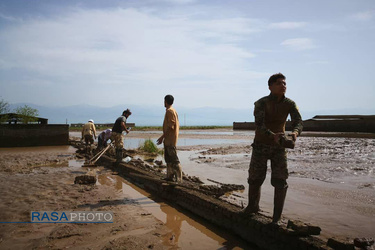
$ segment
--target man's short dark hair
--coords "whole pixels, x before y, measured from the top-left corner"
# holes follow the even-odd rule
[[[128,109],[127,109],[123,111],[123,115],[127,115],[126,114],[130,115],[133,113]]]
[[[174,101],[174,97],[171,95],[166,95],[164,99],[168,105],[172,105]]]
[[[268,86],[270,86],[274,83],[280,78],[284,80],[287,78],[281,73],[276,73],[278,74],[274,74],[269,78],[268,82]]]

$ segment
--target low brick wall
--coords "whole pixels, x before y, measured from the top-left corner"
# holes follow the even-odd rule
[[[263,215],[258,214],[250,216],[240,214],[241,208],[194,190],[180,186],[171,184],[156,178],[150,173],[130,164],[121,163],[117,164],[109,157],[104,155],[99,161],[102,164],[117,172],[121,176],[129,180],[156,195],[176,204],[216,225],[229,231],[241,237],[249,243],[249,248],[256,245],[255,250],[258,246],[262,249],[276,249],[280,250],[301,249],[311,250],[332,249],[328,246],[326,241],[320,238],[316,235],[311,235],[310,231],[317,231],[315,230],[310,230],[308,225],[303,225],[306,230],[296,230],[282,226],[278,226],[271,223],[272,219]],[[354,249],[354,245],[350,244],[353,248],[339,247],[333,249],[336,249]]]
[[[356,132],[371,133],[375,133],[375,120],[365,119],[361,120],[308,120],[304,121],[304,126],[303,131],[311,131],[334,132]]]
[[[13,124],[9,125],[0,125],[0,147],[17,147],[40,146],[69,145],[69,125],[61,125],[55,124],[51,125],[43,124]]]

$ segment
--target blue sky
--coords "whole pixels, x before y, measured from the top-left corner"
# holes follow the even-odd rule
[[[288,87],[287,96],[296,101],[302,111],[355,109],[365,114],[374,111],[375,85],[371,74],[374,70],[375,48],[375,0],[336,0],[330,1],[314,0],[261,1],[245,0],[221,1],[168,0],[122,1],[23,0],[2,0],[0,5],[0,98],[10,103],[31,103],[48,106],[67,106],[79,104],[89,104],[105,107],[120,105],[163,105],[163,98],[167,93],[175,96],[175,106],[186,107],[252,108],[255,101],[269,93],[267,81],[271,74],[281,72],[286,75]]]

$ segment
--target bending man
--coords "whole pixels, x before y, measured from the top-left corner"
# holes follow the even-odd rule
[[[128,117],[132,114],[130,110],[126,109],[127,110],[123,111],[122,116],[118,117],[116,120],[112,129],[111,141],[114,141],[116,152],[116,161],[119,162],[122,160],[122,150],[124,146],[123,141],[123,136],[122,132],[125,131],[126,133],[130,133],[126,126],[126,121]]]
[[[90,152],[91,150],[91,144],[95,143],[94,142],[94,137],[96,140],[96,129],[94,123],[95,122],[91,119],[83,126],[82,131],[82,140],[86,141],[85,142],[86,148],[86,153],[88,153],[89,147],[90,145]]]

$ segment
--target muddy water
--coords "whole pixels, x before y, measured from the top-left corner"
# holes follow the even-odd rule
[[[124,198],[124,203],[134,202],[140,205],[146,211],[154,216],[166,225],[171,231],[167,234],[162,236],[163,244],[170,249],[217,249],[225,247],[232,249],[249,249],[248,244],[234,236],[227,233],[220,229],[214,227],[203,220],[186,211],[180,211],[179,208],[172,207],[159,198],[151,196],[149,193],[123,179],[122,177],[118,176],[99,168],[95,171],[99,171],[97,185],[111,185],[115,187]],[[79,166],[80,162],[69,161],[72,166]]]
[[[296,149],[288,151],[288,166],[290,174],[288,181],[289,187],[283,215],[287,218],[298,219],[320,226],[322,230],[322,235],[328,237],[338,235],[354,237],[375,237],[375,139],[353,138],[316,137],[301,137],[297,139]],[[250,145],[253,138],[253,132],[213,131],[185,131],[178,140],[189,139],[197,145],[202,145],[189,148],[178,146],[178,153],[185,174],[198,176],[207,183],[212,184],[208,179],[226,183],[243,184],[246,188],[243,192],[236,192],[225,197],[228,201],[241,205],[247,205],[247,188],[248,167],[251,155],[251,148],[243,148],[243,145]],[[265,215],[272,216],[273,202],[273,188],[270,184],[270,172],[268,172],[267,177],[262,187],[262,195],[260,205]],[[221,152],[213,154],[205,154],[210,146],[214,147],[239,147],[238,151]],[[132,135],[140,141],[146,138],[157,138],[161,132],[145,135],[141,132]],[[205,139],[197,141],[200,135]]]
[[[298,219],[320,226],[323,230],[322,235],[326,237],[337,235],[344,235],[352,237],[375,237],[375,176],[374,172],[375,164],[374,152],[375,144],[373,139],[319,138],[302,138],[298,140],[297,149],[289,152],[289,164],[290,176],[288,180],[289,188],[284,211],[285,218]],[[222,153],[206,154],[207,150],[203,149],[198,151],[178,151],[183,166],[183,170],[186,174],[198,176],[207,183],[213,184],[206,179],[211,179],[225,183],[243,184],[246,188],[243,193],[236,192],[226,197],[228,201],[238,204],[247,204],[247,184],[248,168],[251,152],[225,154],[225,149]],[[262,195],[260,205],[265,215],[272,216],[273,204],[273,188],[270,184],[270,171],[262,187]]]
[[[323,236],[328,237],[339,235],[345,235],[353,237],[375,237],[375,195],[373,189],[359,189],[351,187],[342,183],[328,183],[316,180],[306,178],[290,177],[288,180],[289,188],[283,215],[287,218],[294,219],[298,219],[321,227]],[[236,169],[220,167],[216,165],[203,163],[197,164],[189,159],[189,152],[179,152],[181,162],[185,173],[190,175],[199,176],[205,183],[214,184],[206,179],[210,179],[224,183],[244,184],[245,190],[241,192],[235,192],[225,198],[232,203],[246,206],[248,201],[247,196],[248,189],[247,180],[248,174],[246,169]],[[262,187],[262,194],[260,204],[263,215],[272,216],[273,206],[273,194],[274,190],[270,183],[270,174],[268,173],[265,181]],[[246,161],[246,166],[250,163]]]
[[[257,249],[255,248],[249,248],[249,245],[237,237],[213,226],[187,211],[179,210],[182,208],[173,207],[166,203],[158,197],[154,197],[147,192],[117,175],[112,175],[112,172],[107,170],[102,167],[90,168],[80,167],[84,164],[84,160],[69,160],[69,169],[75,173],[84,174],[88,171],[96,174],[98,178],[97,185],[110,185],[114,187],[118,190],[120,197],[123,196],[125,203],[133,202],[139,204],[142,208],[165,224],[171,231],[167,234],[162,236],[163,244],[169,249],[218,249],[222,248],[235,249]]]
[[[244,143],[249,141],[249,139],[245,138],[255,133],[252,131],[239,132],[223,131],[186,131],[182,130],[184,131],[180,131],[180,136],[178,141],[177,146],[181,147],[185,146],[206,145],[212,145],[231,144],[240,142]],[[146,139],[150,139],[154,141],[155,145],[158,137],[160,137],[162,133],[161,131],[131,131],[130,133],[124,136],[124,148],[129,149],[136,149],[142,145]],[[80,138],[82,133],[78,132],[71,132],[68,134],[72,137]],[[238,139],[234,140],[230,137],[235,136],[243,136],[245,139]],[[163,147],[162,145],[158,145],[159,149]],[[215,138],[206,138],[212,136]],[[95,141],[97,142],[97,138]]]

